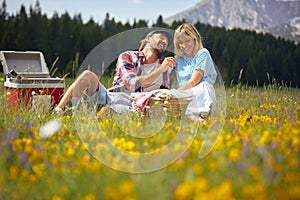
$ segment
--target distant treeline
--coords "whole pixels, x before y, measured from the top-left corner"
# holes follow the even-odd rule
[[[102,24],[96,23],[92,18],[84,24],[80,14],[70,17],[67,12],[60,16],[55,12],[51,18],[42,13],[38,0],[35,6],[29,8],[29,12],[27,12],[25,7],[22,5],[16,15],[9,15],[6,10],[6,2],[3,1],[0,11],[0,50],[13,50],[17,51],[30,50],[37,50],[42,51],[44,55],[49,68],[53,65],[57,68],[56,75],[61,76],[68,73],[75,78],[79,66],[92,49],[107,38],[123,31],[136,28],[145,27],[150,27],[147,20],[136,20],[132,23],[125,23],[117,22],[107,14]],[[260,85],[274,81],[295,87],[300,86],[300,45],[282,38],[276,38],[268,34],[258,34],[253,31],[246,31],[238,29],[228,30],[224,28],[210,27],[199,22],[195,24],[203,38],[205,47],[209,49],[226,85],[235,84],[239,81],[242,83],[253,85]],[[172,25],[168,25],[163,22],[162,16],[158,16],[156,23],[150,25],[153,27],[162,27],[174,30],[180,24],[185,21],[174,21]],[[243,73],[240,80],[239,75],[243,68]]]

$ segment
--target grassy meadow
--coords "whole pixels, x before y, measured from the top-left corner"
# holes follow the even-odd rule
[[[17,112],[7,112],[5,104],[5,93],[2,79],[0,83],[1,98],[0,131],[0,199],[48,199],[55,200],[70,199],[74,200],[119,199],[130,200],[139,199],[176,200],[201,199],[300,199],[300,90],[275,83],[268,84],[263,87],[252,87],[240,84],[226,88],[226,96],[227,104],[224,125],[216,144],[210,153],[203,158],[198,158],[199,151],[205,136],[205,131],[210,124],[210,119],[204,123],[199,125],[197,133],[192,143],[185,153],[178,160],[163,168],[152,172],[137,174],[118,171],[104,165],[89,152],[79,136],[71,112],[57,117],[53,112],[38,112],[28,108],[22,108]],[[113,120],[108,117],[95,123],[106,132],[101,136],[109,138],[116,147],[132,152],[145,151],[156,148],[165,143],[165,138],[174,135],[179,125],[174,121],[168,121],[167,127],[162,135],[141,144],[132,139],[121,134]],[[51,137],[43,138],[39,136],[40,126],[55,117],[63,123],[61,129]],[[108,152],[107,156],[118,165],[126,165],[126,163],[118,163],[118,159]],[[127,128],[134,128],[142,124],[128,123]]]

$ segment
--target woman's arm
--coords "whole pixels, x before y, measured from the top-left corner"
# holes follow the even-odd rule
[[[199,69],[195,69],[189,81],[184,84],[179,88],[177,89],[180,90],[184,90],[194,87],[199,84],[203,77],[203,72],[204,74],[203,70]]]
[[[200,83],[205,75],[206,77],[208,72],[211,74],[213,65],[211,57],[208,50],[207,49],[203,49],[203,50],[197,52],[194,58],[193,58],[195,61],[194,66],[194,70],[190,79],[179,88],[179,90],[185,90],[194,87]]]

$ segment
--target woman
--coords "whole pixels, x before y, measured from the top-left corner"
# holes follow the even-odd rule
[[[174,41],[176,64],[176,74],[179,87],[178,91],[179,90],[183,90],[193,95],[192,101],[188,106],[186,112],[189,118],[195,121],[203,122],[207,116],[211,113],[212,106],[216,99],[215,91],[213,86],[216,80],[217,75],[212,58],[208,50],[204,48],[202,43],[200,34],[197,30],[193,25],[188,23],[184,23],[178,27],[175,31],[174,37]]]

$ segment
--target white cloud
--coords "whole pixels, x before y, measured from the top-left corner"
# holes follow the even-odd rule
[[[139,4],[143,2],[140,0],[132,0],[130,1],[134,4]]]

